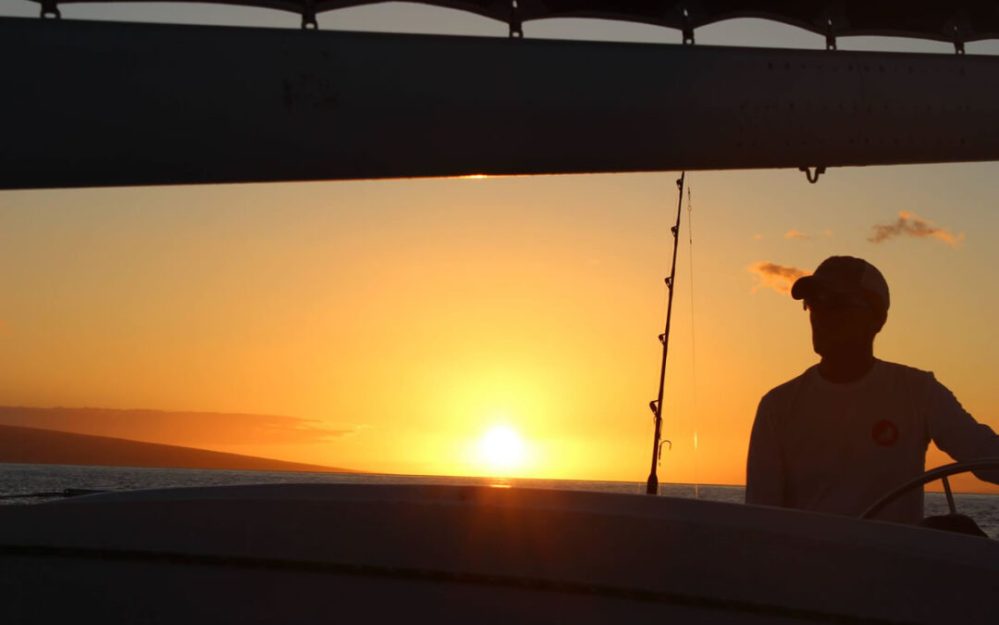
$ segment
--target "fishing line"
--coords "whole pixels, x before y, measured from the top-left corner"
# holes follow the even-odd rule
[[[694,498],[699,499],[699,439],[697,395],[695,323],[694,282],[693,228],[692,215],[692,188],[689,184],[687,188],[688,236],[689,264],[690,306],[691,367],[692,391],[692,418],[694,427],[693,442]]]

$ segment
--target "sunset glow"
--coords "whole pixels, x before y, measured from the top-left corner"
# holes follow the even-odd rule
[[[506,425],[495,425],[485,432],[479,442],[478,447],[479,459],[488,468],[498,471],[507,471],[520,468],[523,463],[525,450],[523,441],[517,431]]]
[[[142,189],[142,207],[133,206],[137,190],[121,189],[9,193],[0,216],[0,276],[8,286],[0,313],[0,405],[149,409],[194,415],[68,415],[33,421],[43,427],[379,472],[629,480],[644,480],[652,431],[647,405],[657,389],[670,212],[675,199],[671,174],[488,179],[473,185],[450,180]],[[880,357],[933,371],[980,420],[999,428],[990,354],[999,349],[999,336],[987,331],[999,309],[999,294],[963,285],[988,283],[995,253],[987,238],[972,234],[999,226],[999,216],[972,211],[991,202],[992,190],[964,187],[965,199],[953,211],[931,211],[946,199],[936,187],[925,187],[918,216],[966,238],[959,248],[933,237],[898,236],[882,243],[868,242],[873,225],[898,221],[894,186],[868,186],[868,211],[844,216],[838,197],[855,186],[899,179],[920,181],[927,168],[907,167],[901,173],[843,170],[814,188],[785,172],[726,172],[690,174],[694,203],[694,267],[683,231],[664,408],[664,436],[674,443],[662,456],[662,480],[738,484],[743,478],[750,425],[761,394],[814,363],[806,313],[785,294],[784,283],[762,283],[756,267],[810,271],[831,253],[852,253],[877,263],[890,281],[894,304],[876,348]],[[504,424],[514,433],[484,436],[492,427]],[[928,467],[947,461],[939,451],[930,452]],[[792,227],[811,238],[783,236]]]

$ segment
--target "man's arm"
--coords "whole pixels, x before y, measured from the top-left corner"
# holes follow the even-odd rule
[[[768,402],[764,397],[758,408],[751,435],[747,464],[746,485],[746,503],[756,505],[785,506],[785,477],[779,442],[773,420],[767,408]]]
[[[929,434],[938,447],[957,461],[964,462],[985,458],[999,458],[999,436],[989,426],[977,422],[961,405],[952,393],[930,374],[927,404]],[[999,470],[973,472],[980,479],[999,484]]]

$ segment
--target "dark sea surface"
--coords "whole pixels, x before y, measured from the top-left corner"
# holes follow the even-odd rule
[[[537,488],[639,494],[645,490],[644,482],[624,482],[483,478],[440,476],[411,476],[335,473],[273,472],[107,467],[58,465],[0,464],[0,505],[34,504],[59,498],[65,489],[122,490],[245,484],[302,483],[496,485]],[[955,494],[957,510],[973,518],[988,535],[999,540],[999,494]],[[665,484],[659,489],[662,495],[736,503],[744,502],[744,488],[740,486]],[[938,515],[947,513],[947,503],[942,493],[926,493],[925,515]],[[25,496],[46,493],[50,495]]]

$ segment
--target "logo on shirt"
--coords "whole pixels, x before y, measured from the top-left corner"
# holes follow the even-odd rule
[[[871,436],[875,443],[881,446],[888,447],[893,445],[897,442],[899,435],[898,427],[891,421],[884,419],[877,422],[873,427],[871,431]]]

